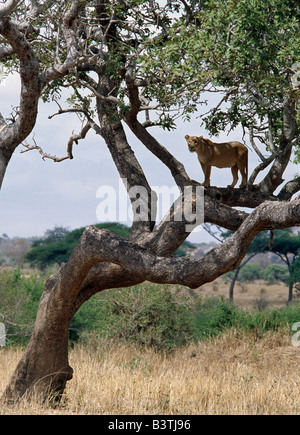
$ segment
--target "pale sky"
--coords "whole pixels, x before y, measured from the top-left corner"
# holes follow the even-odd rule
[[[86,138],[73,148],[74,159],[56,163],[47,159],[43,161],[37,150],[21,154],[22,145],[16,150],[8,167],[0,195],[0,237],[4,232],[10,237],[42,236],[44,231],[57,225],[73,229],[91,224],[100,223],[95,213],[100,200],[95,196],[100,186],[112,186],[118,194],[120,179],[103,139],[90,130]],[[47,105],[40,102],[37,122],[33,132],[37,143],[45,152],[62,156],[66,154],[66,146],[72,131],[80,132],[80,123],[75,115],[68,114],[57,116],[50,121],[47,117],[57,111],[56,104]],[[201,106],[193,121],[189,123],[179,122],[177,130],[168,132],[158,128],[151,128],[151,133],[179,160],[183,163],[187,172],[191,178],[202,182],[204,177],[195,153],[189,152],[184,138],[185,134],[208,137],[208,132],[200,125],[199,114],[207,111],[207,107]],[[129,131],[128,133],[129,142],[141,164],[151,186],[165,186],[174,187],[174,183],[168,169],[141,144]],[[19,92],[18,75],[8,78],[0,86],[0,111],[5,118],[9,116],[12,106],[18,106]],[[226,187],[232,180],[230,168],[220,169],[212,167],[211,185]],[[240,130],[229,133],[224,133],[217,138],[209,137],[217,142],[242,139]],[[197,243],[210,241],[212,239],[204,230],[191,235],[188,240]],[[249,151],[249,175],[259,162],[258,158],[253,151]],[[292,164],[284,176],[289,180],[299,169]],[[32,133],[27,139],[29,144],[33,144]],[[62,100],[61,105],[66,108]],[[257,180],[261,180],[262,174]]]

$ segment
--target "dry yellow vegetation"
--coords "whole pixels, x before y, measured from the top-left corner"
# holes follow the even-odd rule
[[[170,415],[183,414],[188,415],[211,414],[300,414],[300,374],[299,370],[300,358],[300,347],[293,347],[288,330],[264,336],[260,341],[255,335],[241,334],[233,331],[225,333],[218,338],[210,341],[204,341],[177,351],[173,354],[167,356],[159,355],[150,350],[141,351],[128,346],[104,343],[97,345],[92,342],[89,346],[77,345],[70,352],[70,363],[74,370],[74,376],[67,386],[64,402],[59,408],[41,407],[36,404],[23,403],[18,408],[0,407],[0,414],[96,414],[119,415]],[[21,355],[21,350],[1,349],[0,354],[1,375],[0,380],[0,396],[3,391]]]
[[[249,282],[243,282],[237,281],[234,290],[234,303],[239,307],[250,309],[257,308],[261,302],[265,302],[265,306],[269,308],[280,307],[285,306],[288,298],[288,289],[287,285],[279,281],[273,285],[263,280],[256,280]],[[199,295],[206,297],[215,297],[224,296],[227,300],[228,298],[230,279],[225,280],[221,278],[218,278],[214,281],[204,285],[195,291]],[[298,301],[300,298],[299,292],[294,291],[294,301]]]

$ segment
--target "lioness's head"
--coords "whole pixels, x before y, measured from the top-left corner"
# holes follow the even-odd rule
[[[197,141],[197,137],[193,136],[194,137],[190,137],[189,135],[186,135],[185,138],[187,142],[188,146],[190,152],[195,152],[196,150]]]

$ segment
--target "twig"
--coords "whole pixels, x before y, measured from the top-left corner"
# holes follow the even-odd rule
[[[52,160],[55,162],[60,162],[64,160],[74,158],[68,154],[69,155],[62,157],[58,157],[54,155],[50,155],[49,153],[45,153],[42,149],[42,148],[37,145],[35,140],[33,137],[33,143],[34,141],[35,145],[29,145],[26,141],[23,143],[21,144],[27,149],[20,151],[20,153],[24,153],[33,150],[38,150],[38,151],[41,155],[43,160],[45,160],[47,158]]]
[[[44,152],[40,146],[38,146],[33,136],[33,139],[34,145],[30,145],[26,142],[23,143],[23,145],[26,149],[21,151],[20,153],[24,153],[33,150],[38,150],[38,152],[42,155],[42,159],[45,160],[46,158],[49,159],[53,160],[55,162],[61,162],[67,159],[73,159],[73,155],[72,153],[74,141],[77,145],[78,144],[78,140],[83,139],[87,136],[86,135],[92,126],[91,126],[90,122],[87,122],[79,134],[74,134],[74,131],[72,134],[68,142],[67,147],[67,155],[62,157],[58,157]]]

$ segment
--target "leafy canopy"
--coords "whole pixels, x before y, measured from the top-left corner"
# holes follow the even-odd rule
[[[300,57],[300,36],[299,27],[300,9],[298,1],[278,0],[222,0],[217,2],[208,0],[199,3],[190,21],[186,22],[186,18],[182,16],[176,19],[171,31],[172,36],[160,44],[155,41],[147,45],[147,49],[142,59],[140,70],[152,84],[147,90],[149,97],[158,100],[165,109],[180,105],[185,116],[188,120],[191,113],[198,110],[199,103],[203,103],[203,91],[223,93],[223,97],[214,108],[202,116],[206,129],[214,136],[227,128],[232,129],[239,125],[245,128],[256,126],[261,142],[269,146],[264,136],[268,125],[271,129],[274,145],[279,145],[283,127],[283,108],[287,100],[299,96],[299,81],[295,88],[294,70]],[[156,77],[163,78],[165,86],[161,88],[161,83]],[[186,2],[192,7],[195,2]]]

